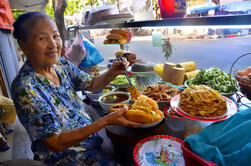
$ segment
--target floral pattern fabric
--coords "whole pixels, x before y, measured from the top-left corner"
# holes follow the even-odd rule
[[[41,139],[49,137],[60,133],[66,131],[85,126],[91,124],[93,121],[86,111],[86,108],[83,102],[76,93],[76,91],[84,90],[91,84],[91,78],[85,73],[64,58],[60,58],[59,62],[53,66],[60,78],[61,83],[60,88],[48,80],[47,78],[36,72],[28,62],[24,64],[15,80],[13,81],[11,90],[17,113],[20,121],[27,131],[32,142],[32,150],[38,160],[40,160],[49,165],[117,165],[113,162],[108,160],[102,153],[101,149],[102,139],[96,134],[91,135],[78,145],[69,148],[60,152],[52,152],[42,143]]]

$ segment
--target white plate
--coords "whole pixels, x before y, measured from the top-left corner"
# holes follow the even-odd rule
[[[116,14],[114,15],[109,15],[103,16],[102,15],[101,20],[107,23],[119,23],[123,22],[128,21],[133,18],[131,14]]]
[[[170,166],[174,166],[172,165],[179,166],[184,166],[185,164],[183,156],[183,152],[181,148],[181,142],[183,141],[177,138],[166,135],[154,135],[156,136],[152,136],[145,138],[138,143],[135,147],[133,153],[134,159],[137,165],[140,166],[165,166],[163,165]]]
[[[172,109],[180,115],[190,119],[206,121],[220,121],[224,120],[228,118],[234,114],[238,111],[238,107],[237,106],[233,101],[228,98],[223,96],[226,100],[227,110],[225,114],[220,116],[214,117],[204,117],[194,116],[194,117],[190,114],[181,109],[179,106],[180,95],[177,95],[171,99],[170,106],[171,104]]]
[[[138,126],[138,128],[150,128],[156,126],[160,123],[162,122],[163,118],[159,121],[154,123],[148,124],[146,124]]]

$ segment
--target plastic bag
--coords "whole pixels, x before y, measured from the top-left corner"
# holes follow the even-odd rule
[[[66,51],[66,55],[65,55],[68,60],[69,60],[74,64],[79,67],[79,66],[82,61],[87,55],[87,53],[80,34],[77,30],[76,35],[76,36],[74,40],[74,41],[68,50]]]
[[[83,41],[87,54],[86,58],[82,60],[81,65],[80,63],[80,68],[87,68],[97,65],[99,63],[103,62],[104,60],[103,56],[101,55],[97,49],[88,39],[83,36],[81,37],[83,37]]]

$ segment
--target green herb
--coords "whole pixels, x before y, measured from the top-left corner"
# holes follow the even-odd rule
[[[195,78],[192,78],[186,81],[187,85],[189,86],[193,84],[196,85],[205,85],[210,87],[216,90],[220,93],[230,93],[234,92],[238,90],[238,87],[236,81],[233,77],[231,77],[232,85],[229,78],[229,74],[228,74],[221,70],[215,67],[210,67],[212,68],[201,70]]]
[[[109,83],[111,84],[120,85],[125,84],[129,84],[127,79],[126,76],[122,75],[118,75],[114,80]],[[130,77],[130,79],[134,87],[136,85],[135,80],[135,78],[134,77]]]

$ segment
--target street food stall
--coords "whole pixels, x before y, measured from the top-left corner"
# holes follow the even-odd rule
[[[142,124],[136,127],[128,127],[113,125],[109,125],[99,132],[104,140],[103,149],[112,159],[122,165],[206,165],[210,166],[235,164],[240,165],[247,162],[250,149],[248,144],[250,139],[248,132],[251,116],[248,110],[251,105],[251,71],[250,60],[251,54],[249,49],[250,37],[243,34],[249,34],[251,15],[205,17],[183,17],[184,7],[181,2],[173,1],[173,16],[178,15],[179,9],[183,18],[177,18],[158,20],[142,21],[152,10],[149,0],[142,0],[148,9],[135,15],[134,21],[130,21],[133,17],[129,7],[117,9],[113,4],[107,8],[100,8],[88,13],[83,21],[84,25],[80,25],[68,27],[69,32],[77,32],[71,48],[77,47],[75,54],[66,53],[66,58],[82,70],[94,77],[107,71],[115,61],[120,61],[126,58],[131,66],[127,69],[122,65],[123,74],[119,75],[101,90],[89,89],[94,92],[84,91],[77,92],[81,100],[75,95],[82,102],[87,103],[88,110],[94,121],[110,113],[120,110],[125,107],[129,109],[124,113],[125,119]],[[241,30],[231,38],[218,37],[217,29],[237,29]],[[238,156],[243,152],[239,149],[244,149],[245,155],[241,161],[237,161]],[[92,36],[93,40],[89,41],[85,34]],[[213,34],[208,32],[209,28],[216,30]],[[78,55],[78,57],[72,57],[68,55]]]
[[[182,165],[192,165],[196,164],[215,165],[212,161],[207,161],[193,153],[188,144],[182,141],[190,135],[199,132],[206,127],[216,122],[224,121],[237,113],[237,112],[250,106],[250,54],[244,54],[239,50],[237,55],[230,54],[228,59],[224,57],[220,59],[213,59],[222,55],[229,49],[221,48],[217,48],[217,44],[210,51],[211,54],[217,54],[215,57],[205,56],[195,58],[189,55],[195,53],[194,49],[199,52],[199,47],[203,47],[203,41],[197,41],[195,45],[188,43],[181,45],[187,49],[183,49],[182,53],[176,50],[182,49],[178,42],[182,42],[186,39],[171,39],[172,45],[179,44],[179,48],[172,49],[172,56],[167,55],[167,59],[164,55],[172,47],[169,42],[164,36],[165,30],[169,31],[169,39],[172,33],[170,33],[169,26],[188,26],[218,26],[250,24],[247,20],[250,16],[249,15],[238,16],[238,20],[235,16],[226,17],[222,16],[217,17],[169,19],[163,20],[130,22],[88,26],[78,26],[79,31],[88,29],[91,33],[99,30],[97,29],[108,29],[109,33],[104,35],[96,35],[95,44],[99,49],[105,60],[99,67],[101,72],[120,56],[127,52],[134,52],[144,62],[137,62],[131,65],[125,75],[121,75],[111,82],[112,89],[107,93],[103,91],[99,95],[99,99],[93,100],[88,97],[85,100],[94,111],[100,116],[115,111],[125,105],[129,106],[128,119],[143,123],[143,125],[137,128],[118,126],[107,126],[102,134],[106,141],[109,140],[113,151],[112,155],[116,161],[125,165],[150,165],[156,162],[171,163],[176,162]],[[147,36],[143,39],[131,33],[137,28],[145,29],[147,30],[152,29],[152,36]],[[136,87],[139,94],[138,100],[133,99],[132,95],[135,95],[127,88],[131,86]],[[135,111],[149,112],[152,115],[151,120],[147,120],[148,115],[143,116]],[[165,144],[174,148],[173,158],[166,156],[171,149],[166,148]],[[160,34],[161,38],[157,39],[154,36],[154,31]],[[116,100],[106,103],[104,99],[111,98]],[[154,47],[158,41],[158,39],[161,43],[159,48]],[[209,41],[223,44],[225,39],[219,41]],[[120,100],[118,95],[125,95],[124,99]],[[163,43],[167,43],[163,52]],[[203,49],[200,53],[208,54]],[[76,27],[69,27],[70,31]],[[140,99],[145,95],[147,99]],[[214,49],[222,51],[222,52],[213,51]],[[151,107],[147,105],[154,102]],[[186,44],[191,44],[188,48]],[[157,150],[152,147],[157,146]],[[165,154],[163,158],[162,153]]]

